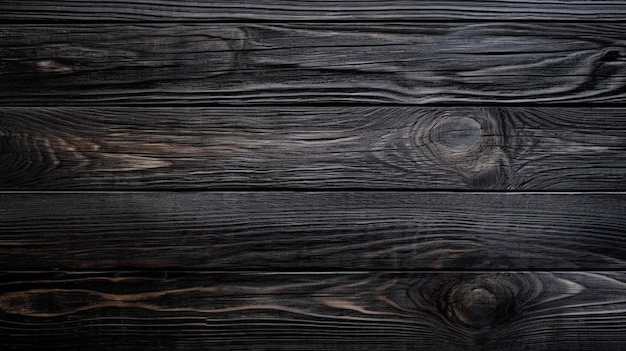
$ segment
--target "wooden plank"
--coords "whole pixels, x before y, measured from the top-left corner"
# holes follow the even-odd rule
[[[472,22],[468,23],[385,23],[381,24],[365,23],[336,24],[332,23],[271,25],[267,24],[102,24],[0,25],[0,105],[119,105],[128,104],[157,105],[190,104],[299,104],[316,103],[376,104],[385,103],[410,104],[534,104],[595,103],[604,105],[625,102],[626,65],[625,52],[626,23],[541,23]]]
[[[96,269],[195,269],[344,270],[485,269],[490,270],[513,269],[626,269],[626,194],[561,194],[373,192],[273,192],[89,193],[5,193],[0,195],[0,203],[7,204],[0,209],[0,266],[5,270]]]
[[[619,351],[626,342],[626,274],[605,272],[587,273],[530,272],[445,274],[411,273],[289,274],[231,273],[151,273],[47,274],[3,275],[0,287],[0,333],[4,346],[11,350],[137,350],[145,348],[171,350],[202,349],[238,350],[510,350],[596,350]]]
[[[532,190],[626,190],[626,108],[420,108],[398,107],[366,108],[326,107],[248,107],[235,108],[3,108],[0,126],[0,189],[166,189],[285,188],[507,189]]]
[[[501,20],[570,20],[621,21],[626,15],[626,4],[622,1],[547,0],[525,1],[518,0],[466,1],[441,0],[422,1],[393,0],[381,1],[333,1],[311,0],[302,1],[280,0],[233,1],[223,0],[214,0],[207,2],[184,0],[174,2],[161,0],[146,0],[139,2],[118,2],[109,0],[91,1],[59,0],[53,2],[43,1],[33,1],[5,0],[0,3],[0,20],[46,20],[91,21],[114,20],[119,21],[210,20],[484,20],[488,19]]]

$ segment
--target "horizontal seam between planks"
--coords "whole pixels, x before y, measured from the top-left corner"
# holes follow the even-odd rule
[[[532,273],[538,273],[542,272],[549,273],[602,272],[622,272],[626,273],[626,269],[607,268],[589,269],[580,268],[564,269],[535,268],[531,269],[522,268],[498,269],[436,269],[374,269],[352,270],[345,270],[333,268],[324,268],[304,267],[302,268],[287,268],[257,269],[215,269],[211,270],[203,269],[195,269],[191,268],[187,269],[147,268],[122,268],[97,270],[91,269],[73,269],[67,270],[63,269],[41,270],[7,270],[0,272],[0,278],[5,274],[26,274],[57,273],[100,274],[123,273],[182,273],[205,274],[237,273],[248,274],[363,274],[367,274],[382,273],[391,274],[395,273],[400,274],[443,274],[466,273],[507,273],[516,272],[523,273],[527,272]]]
[[[294,103],[265,103],[261,102],[227,103],[199,103],[187,102],[185,98],[180,98],[180,103],[173,102],[163,103],[139,103],[120,101],[113,101],[109,103],[98,103],[87,100],[74,104],[18,104],[0,103],[0,109],[5,108],[116,108],[179,108],[183,107],[196,108],[234,108],[241,107],[250,108],[263,107],[286,108],[291,107],[306,108],[310,107],[331,108],[371,107],[412,107],[417,108],[444,107],[465,107],[469,108],[494,107],[511,108],[515,107],[532,108],[626,108],[626,101],[622,102],[564,103],[514,103],[500,102],[468,103],[464,102],[454,103],[405,103],[401,102],[395,103],[356,103],[352,102],[312,103],[308,102]],[[10,98],[0,95],[0,100]],[[190,94],[199,95],[203,94],[191,92]],[[54,98],[65,97],[61,94]],[[43,97],[36,97],[36,99],[46,99]],[[227,95],[224,99],[231,99]],[[235,96],[232,100],[238,100]],[[146,97],[151,96],[147,93]],[[173,101],[178,100],[174,97]]]
[[[150,25],[161,24],[230,24],[234,25],[267,24],[313,24],[317,23],[326,24],[364,24],[381,23],[390,24],[394,23],[401,24],[440,23],[444,21],[451,24],[458,23],[545,23],[555,24],[564,23],[592,24],[596,23],[609,24],[626,24],[626,20],[597,17],[593,19],[530,19],[515,18],[507,19],[496,19],[492,17],[458,18],[451,16],[444,16],[428,18],[418,18],[420,16],[402,15],[403,11],[398,11],[397,17],[408,17],[413,19],[387,18],[322,18],[304,18],[300,19],[292,18],[282,20],[278,19],[250,18],[244,16],[231,18],[193,19],[175,18],[170,20],[166,19],[150,20],[124,20],[120,19],[110,20],[66,19],[55,18],[45,19],[41,18],[33,19],[18,19],[0,18],[0,25],[38,25],[42,24],[49,25],[85,24],[94,25],[131,25],[146,24]],[[274,17],[280,18],[281,14]],[[347,14],[344,16],[356,16]]]
[[[566,195],[626,195],[626,190],[618,190],[612,191],[608,190],[551,190],[547,191],[527,190],[484,190],[462,189],[435,189],[371,188],[306,188],[266,187],[244,188],[220,188],[216,189],[188,188],[169,188],[123,189],[94,189],[58,190],[0,190],[0,195],[39,194],[97,194],[169,193],[286,193],[292,193],[296,192],[309,193],[414,193],[451,194],[455,193],[466,194],[490,194],[549,195],[553,194]]]

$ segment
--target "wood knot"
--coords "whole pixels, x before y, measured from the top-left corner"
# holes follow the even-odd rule
[[[472,118],[466,117],[451,118],[447,117],[439,121],[431,128],[429,136],[432,145],[441,152],[468,152],[479,145],[483,136],[483,131],[479,122]]]
[[[458,284],[448,291],[446,295],[441,297],[440,307],[450,320],[476,329],[490,328],[507,320],[514,314],[516,307],[515,295],[513,291],[510,287],[495,280],[484,278]]]
[[[425,148],[432,161],[448,169],[456,171],[460,178],[472,188],[491,189],[505,188],[513,177],[510,171],[510,162],[506,151],[506,141],[502,126],[501,117],[497,110],[491,109],[451,108],[442,113],[433,117],[427,124],[416,130],[415,139],[417,144]]]

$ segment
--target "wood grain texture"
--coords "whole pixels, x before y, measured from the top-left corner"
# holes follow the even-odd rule
[[[558,104],[571,103],[608,104],[625,102],[626,83],[626,23],[522,23],[489,22],[485,23],[374,23],[258,24],[102,24],[0,25],[0,104],[28,106],[59,105],[93,105],[258,104],[449,104]]]
[[[370,108],[322,107],[252,107],[240,108],[2,108],[0,124],[0,189],[212,189],[265,187],[270,188],[340,188],[558,190],[624,190],[626,186],[626,108],[419,108],[397,107]]]
[[[26,1],[12,0],[3,0],[0,4],[0,20],[32,20],[97,21],[108,20],[125,21],[130,20],[153,21],[182,20],[374,20],[482,20],[490,19],[501,20],[586,20],[601,21],[622,20],[626,14],[626,5],[623,1],[545,0],[526,1],[514,0],[480,1],[416,1],[398,0],[376,1],[336,1],[308,0],[304,1],[282,0],[230,1],[226,0],[198,1],[184,0],[180,1],[148,0],[128,2],[118,2],[109,0],[89,1],[61,0],[52,2],[30,0]]]
[[[622,273],[560,273],[544,272],[526,273],[508,272],[504,273],[439,274],[417,273],[284,274],[262,273],[194,273],[4,274],[0,279],[0,333],[4,346],[11,350],[146,350],[188,350],[209,349],[232,350],[471,350],[600,350],[621,351],[626,340],[626,275]]]
[[[349,270],[480,269],[493,270],[516,269],[626,269],[626,194],[518,194],[367,192],[319,192],[89,193],[28,193],[0,194],[0,225],[0,265],[5,270],[93,269],[205,269],[248,270]]]

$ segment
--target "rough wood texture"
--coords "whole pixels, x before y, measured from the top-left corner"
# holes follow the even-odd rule
[[[625,50],[626,24],[570,23],[487,23],[319,24],[257,25],[153,24],[122,25],[116,24],[0,25],[0,103],[6,105],[101,105],[142,104],[146,105],[201,104],[297,104],[316,103],[481,104],[488,103],[515,104],[596,103],[604,105],[625,102],[626,63]]]
[[[626,2],[605,0],[376,1],[310,0],[180,0],[84,1],[0,0],[0,346],[1,350],[180,351],[184,350],[532,351],[626,351],[626,191],[626,140]]]
[[[405,269],[626,269],[626,194],[514,194],[351,192],[242,192],[174,193],[158,192],[154,193],[44,193],[0,195],[0,203],[11,205],[0,209],[0,266],[7,270],[154,268],[163,269],[249,269],[294,270],[365,269],[370,270]]]
[[[614,351],[622,350],[626,339],[626,275],[622,273],[554,273],[546,272],[524,273],[504,273],[440,274],[362,273],[340,274],[205,273],[25,274],[6,274],[0,277],[0,336],[8,350],[199,350],[208,349],[231,350],[395,350],[425,351],[457,350]]]
[[[626,185],[626,109],[500,108],[410,108],[406,107],[360,108],[317,107],[297,108],[258,107],[254,108],[116,108],[96,109],[74,108],[4,108],[0,114],[0,189],[208,189],[270,187],[311,188],[483,189],[555,190],[582,189],[624,190]]]
[[[547,0],[523,1],[519,0],[473,1],[432,0],[428,1],[393,0],[379,1],[338,1],[308,0],[304,1],[280,0],[231,1],[227,0],[196,1],[186,0],[178,1],[150,0],[122,2],[108,0],[90,1],[60,0],[55,1],[13,0],[3,0],[0,4],[0,20],[67,20],[78,21],[93,20],[97,21],[108,20],[126,21],[131,20],[151,21],[178,20],[356,20],[482,20],[490,19],[503,20],[587,20],[601,21],[623,20],[626,15],[626,5],[623,1]]]

